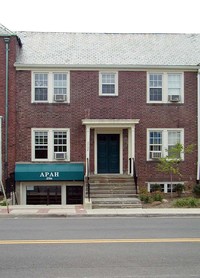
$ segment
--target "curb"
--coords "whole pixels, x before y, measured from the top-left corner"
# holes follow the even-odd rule
[[[0,214],[0,218],[7,218],[11,219],[16,218],[82,218],[87,217],[85,218],[90,218],[94,217],[95,218],[100,217],[98,218],[105,217],[132,217],[136,218],[141,217],[145,218],[170,217],[200,217],[200,213],[194,213],[190,212],[192,213],[146,213],[128,214],[126,213],[122,214],[114,213],[108,214],[104,213],[100,214],[50,214],[52,213],[46,214],[20,214]]]

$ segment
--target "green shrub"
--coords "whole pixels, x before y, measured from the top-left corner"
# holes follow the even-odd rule
[[[144,202],[145,203],[151,203],[152,201],[152,199],[150,193],[141,193],[139,196],[140,200]]]
[[[197,196],[199,197],[200,195],[200,184],[195,184],[193,187],[193,193]]]
[[[0,203],[0,206],[7,206],[7,204],[6,200],[2,200]]]
[[[151,193],[143,191],[144,192],[140,193],[139,197],[141,201],[143,201],[145,203],[151,203],[155,201],[159,201],[161,202],[163,198],[163,194],[159,191],[156,191]]]
[[[151,193],[151,197],[153,201],[158,201],[162,202],[163,198],[163,194],[159,191],[154,191],[156,192]]]
[[[196,198],[192,197],[187,197],[189,198],[182,198],[175,201],[173,205],[176,207],[184,207],[191,208],[200,207],[200,200]]]
[[[177,192],[178,196],[182,196],[181,195],[185,189],[185,188],[184,184],[178,183],[179,184],[175,184],[174,187],[175,191]]]

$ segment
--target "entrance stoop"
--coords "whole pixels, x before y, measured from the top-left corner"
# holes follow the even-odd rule
[[[135,184],[133,179],[134,178],[128,175],[91,175],[90,178],[90,196],[92,204],[92,208],[138,208],[142,207],[141,202],[138,198],[136,192]],[[86,194],[87,197],[87,191]]]

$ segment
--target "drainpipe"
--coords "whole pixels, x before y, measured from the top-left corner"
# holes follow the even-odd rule
[[[198,120],[197,118],[198,126],[197,124],[198,132],[198,146],[197,144],[198,149],[198,153],[197,170],[197,180],[198,182],[200,178],[199,174],[200,176],[200,69],[198,70],[197,83],[197,110]]]
[[[0,183],[2,180],[2,116],[0,116]]]
[[[10,38],[4,38],[5,43],[6,47],[6,73],[5,96],[5,179],[9,178],[8,177],[8,90],[9,70],[8,71],[9,63],[9,46]]]

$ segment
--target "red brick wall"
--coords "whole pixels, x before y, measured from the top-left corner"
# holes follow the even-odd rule
[[[143,185],[145,181],[169,181],[169,175],[157,172],[157,162],[146,161],[146,128],[184,128],[184,142],[185,146],[192,144],[196,145],[192,154],[185,154],[185,161],[181,163],[180,167],[182,175],[181,180],[195,183],[196,179],[197,163],[197,92],[197,82],[196,73],[186,72],[184,75],[184,94],[185,100],[184,104],[150,104],[142,105],[141,109],[142,117],[140,117],[140,123],[136,127],[136,159],[139,179],[139,183]],[[180,177],[176,177],[178,180]]]
[[[80,121],[85,118],[98,119],[108,118],[113,119],[140,119],[140,123],[136,125],[136,155],[137,171],[140,185],[147,181],[160,181],[169,180],[168,177],[161,174],[156,171],[156,162],[146,162],[146,133],[147,128],[184,128],[185,134],[185,145],[192,143],[197,144],[197,82],[196,73],[192,72],[185,72],[184,76],[185,96],[185,104],[146,104],[146,71],[123,71],[119,72],[119,96],[115,97],[105,97],[99,96],[98,87],[98,79],[99,75],[98,71],[71,71],[70,76],[70,104],[31,104],[31,71],[17,71],[17,161],[31,161],[31,128],[70,128],[71,144],[70,148],[71,152],[71,161],[85,161],[85,128]],[[182,180],[190,180],[195,181],[196,177],[196,167],[197,155],[195,151],[192,155],[186,155],[186,160],[182,163],[183,173]],[[127,159],[127,155],[124,159],[124,171],[127,171]],[[127,136],[127,132],[123,132],[125,141]],[[93,142],[93,133],[91,133],[91,142]],[[91,155],[94,151],[92,145],[91,147]],[[127,153],[126,141],[124,147]]]
[[[16,115],[16,73],[14,65],[16,58],[16,51],[18,47],[16,37],[10,37],[9,50],[9,63],[8,70],[9,74],[8,91],[9,114],[8,119],[8,134],[9,132],[8,139],[8,175],[14,171],[15,161],[15,153],[16,143],[15,139],[16,129],[15,131]],[[5,109],[6,79],[6,49],[4,39],[3,37],[0,37],[0,115],[3,116],[2,136],[3,154],[3,170],[4,178],[6,178],[5,173],[6,175],[5,168],[5,129]]]

